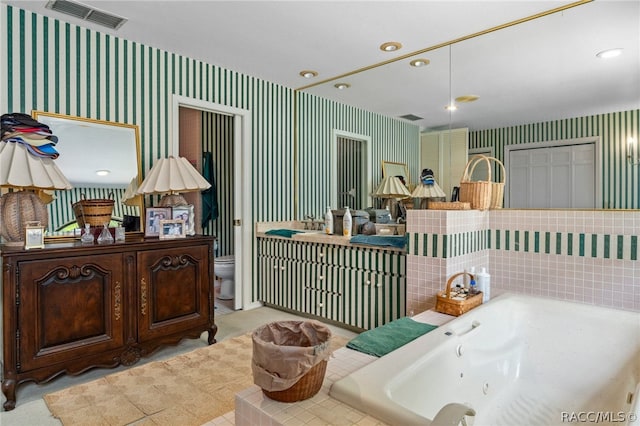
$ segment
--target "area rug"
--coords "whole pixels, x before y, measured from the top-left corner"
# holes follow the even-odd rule
[[[66,426],[85,425],[89,426],[152,425],[201,425],[234,409],[235,393],[254,385],[251,369],[252,344],[251,333],[238,337],[227,339],[213,345],[195,350],[163,361],[156,361],[106,376],[102,378],[45,395],[44,399],[51,413]],[[334,349],[344,346],[349,339],[333,334],[332,345]]]

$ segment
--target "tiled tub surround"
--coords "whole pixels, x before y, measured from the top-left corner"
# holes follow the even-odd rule
[[[640,228],[640,211],[603,210],[595,211],[551,210],[516,210],[507,209],[486,211],[455,211],[413,210],[408,213],[407,231],[410,235],[407,257],[407,312],[417,312],[434,307],[436,293],[445,287],[447,277],[472,266],[487,266],[491,276],[491,290],[493,295],[505,291],[528,294],[628,310],[640,311],[640,264],[638,260],[638,236]]]
[[[369,426],[380,425],[385,425],[385,423],[371,416],[329,396],[329,390],[334,382],[377,360],[378,358],[343,347],[334,352],[329,360],[323,384],[318,394],[309,399],[295,403],[285,403],[272,400],[264,396],[260,388],[255,385],[240,392],[236,395],[235,416],[235,426],[268,425],[272,426],[287,425],[365,425]],[[432,311],[426,311],[413,317],[415,321],[436,325],[442,325],[455,318]]]

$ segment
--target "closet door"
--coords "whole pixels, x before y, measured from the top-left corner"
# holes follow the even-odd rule
[[[516,150],[511,150],[509,155],[508,186],[510,208],[596,208],[595,145],[590,143],[586,144]]]

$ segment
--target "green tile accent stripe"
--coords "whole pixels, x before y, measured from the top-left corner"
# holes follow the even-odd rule
[[[461,256],[489,249],[489,240],[490,234],[484,230],[480,230],[446,235],[440,234],[409,233],[409,242],[408,253],[419,256],[438,258],[449,258]]]
[[[447,235],[411,233],[408,253],[419,256],[435,258],[451,258],[489,249],[537,254],[554,255],[579,256],[592,258],[630,260],[638,260],[638,235],[617,235],[585,233],[509,230],[494,230],[478,231]],[[530,238],[531,233],[534,237]]]

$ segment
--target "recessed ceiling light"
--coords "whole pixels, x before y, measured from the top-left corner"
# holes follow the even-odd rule
[[[466,95],[455,98],[455,100],[456,102],[465,103],[473,102],[479,99],[479,96],[473,95]]]
[[[387,43],[383,43],[380,47],[380,50],[387,52],[392,52],[401,49],[402,45],[401,43],[395,42],[385,42]]]
[[[334,85],[334,87],[340,90],[342,90],[346,89],[350,87],[350,85],[346,83],[338,83]]]
[[[444,109],[449,111],[453,111],[457,110],[457,106],[456,105],[452,103],[452,104],[445,106]]]
[[[101,176],[105,176],[111,173],[110,170],[103,169],[101,170],[96,170],[96,175]]]
[[[598,57],[604,59],[612,58],[621,55],[623,49],[621,48],[612,48],[614,49],[610,49],[599,52],[595,55]]]
[[[414,67],[420,67],[428,65],[431,62],[427,59],[421,58],[419,59],[415,59],[410,62],[410,65]]]
[[[311,70],[304,70],[299,73],[302,77],[307,78],[312,78],[318,76],[318,72]]]

